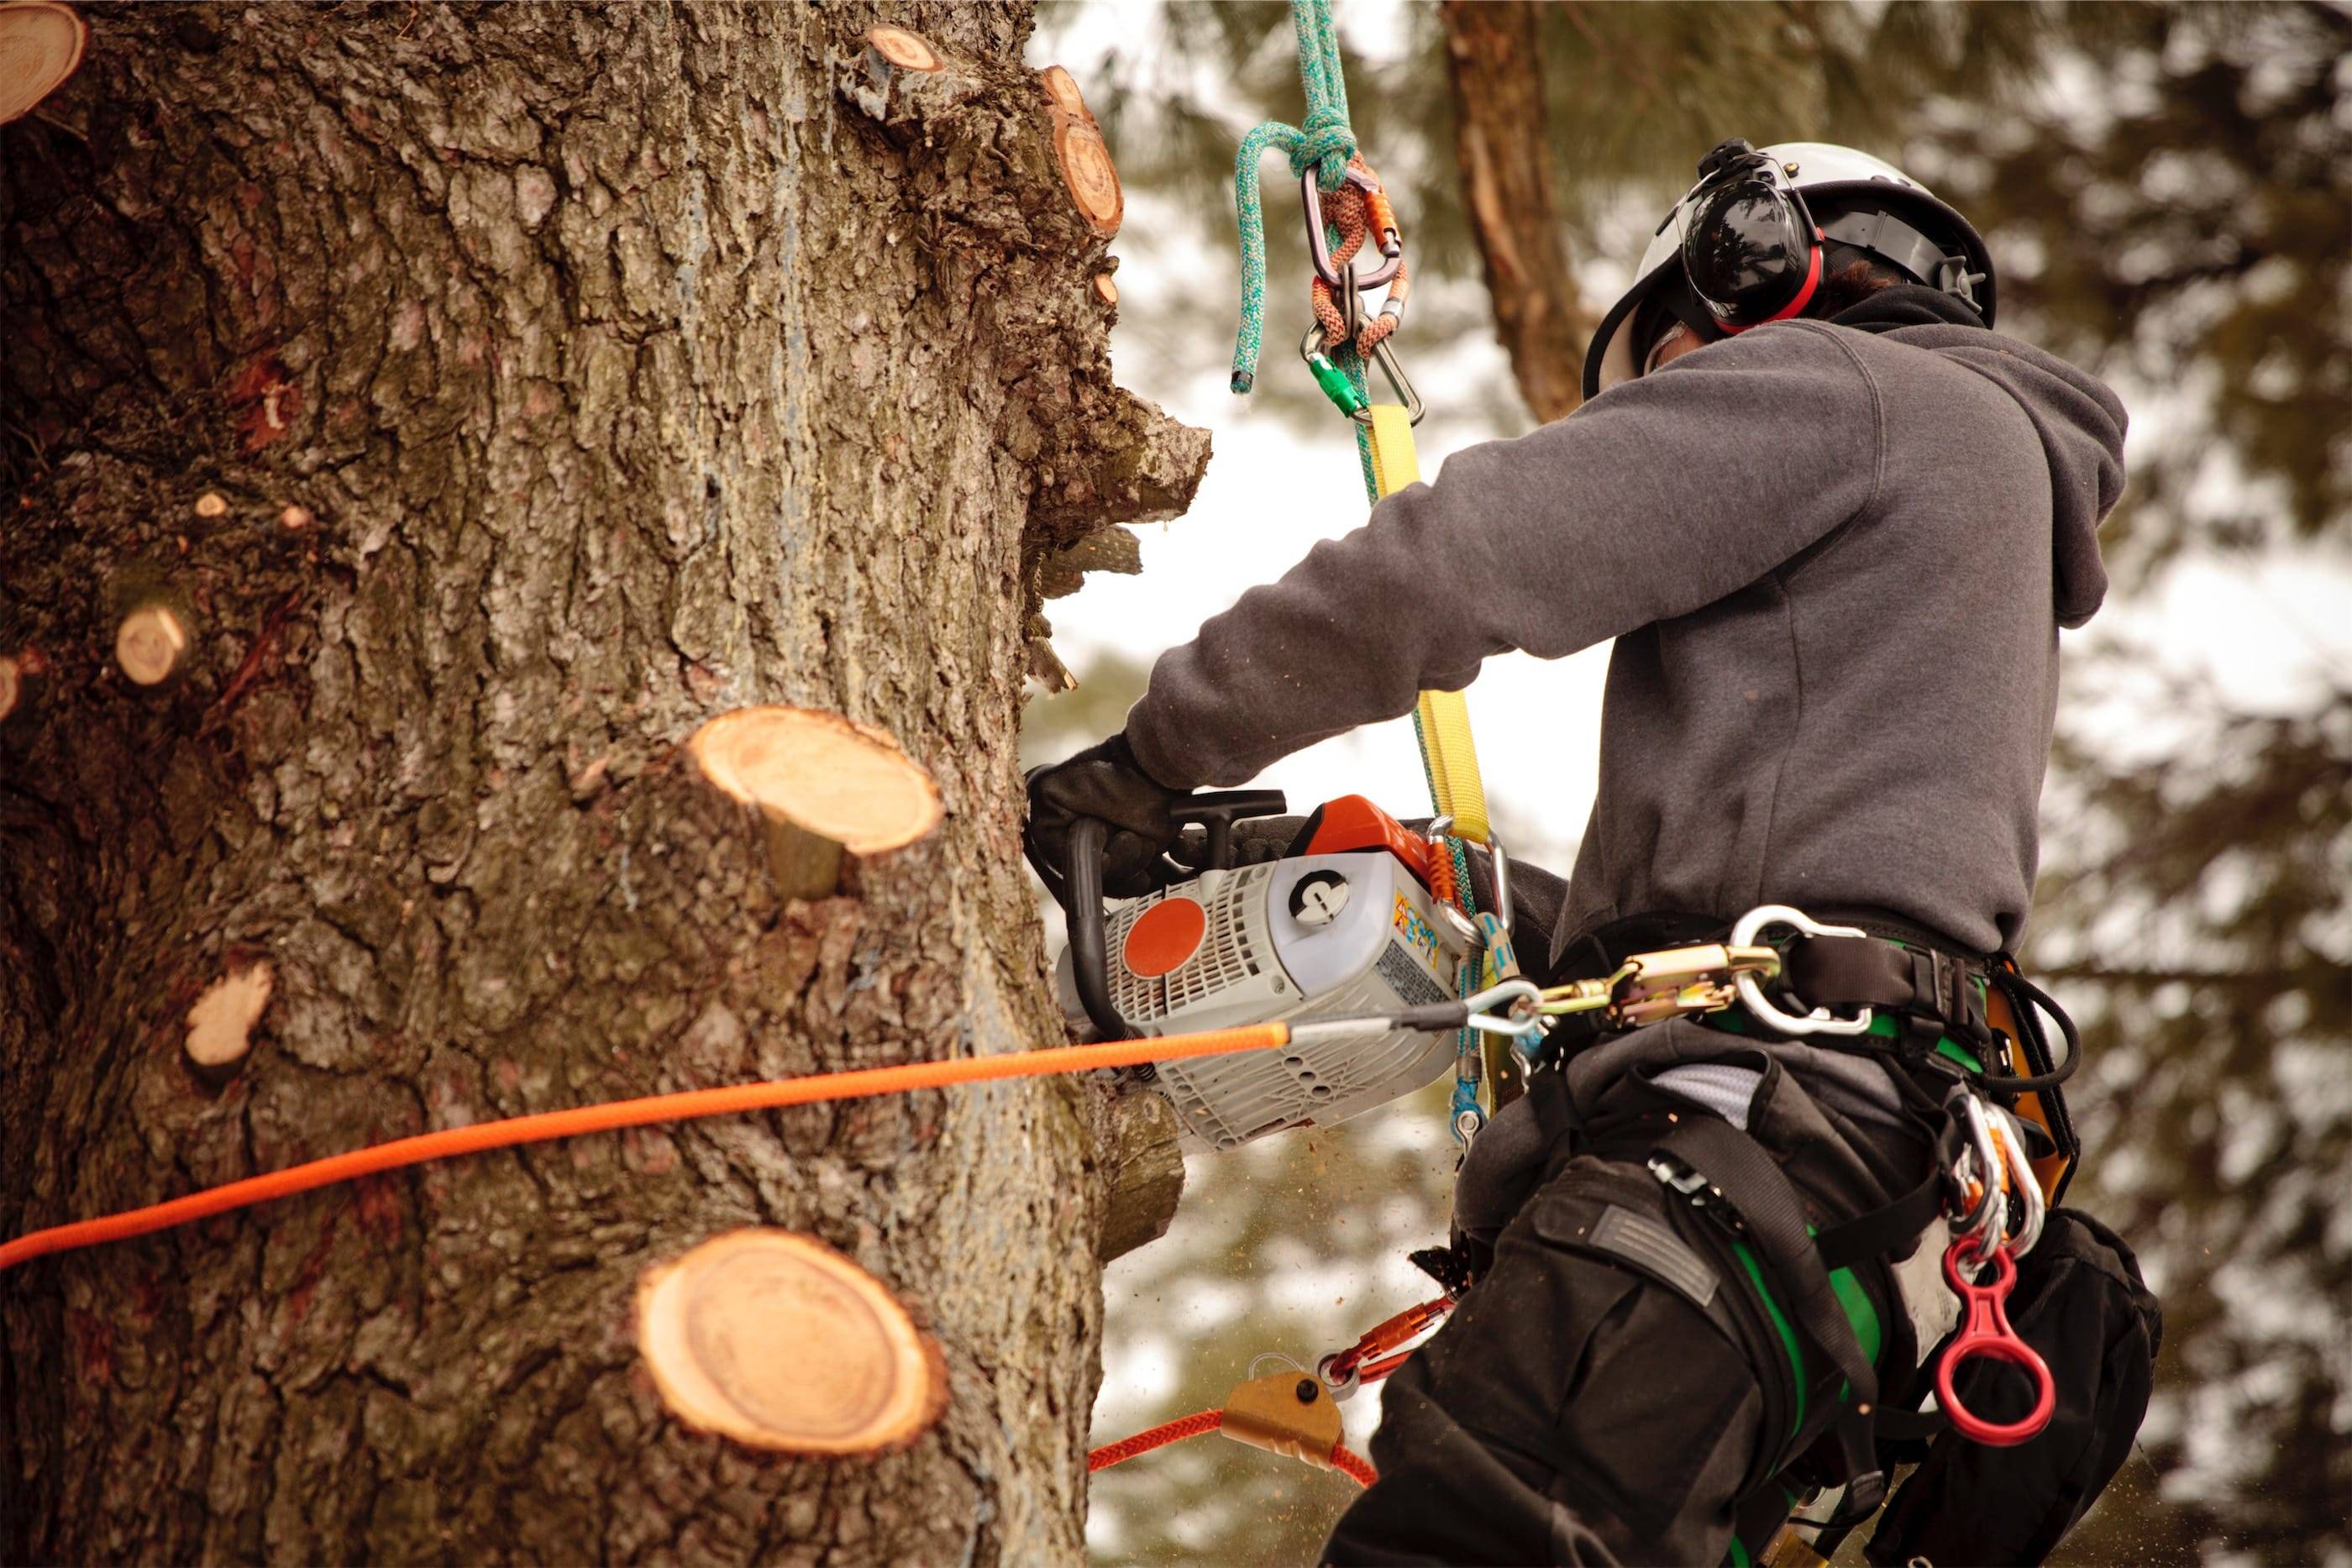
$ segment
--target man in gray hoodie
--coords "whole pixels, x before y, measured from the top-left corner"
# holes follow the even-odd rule
[[[1421,689],[1466,686],[1486,657],[1512,648],[1557,658],[1612,638],[1596,800],[1547,948],[1521,931],[1519,951],[1565,969],[1588,949],[1613,963],[1633,933],[1695,938],[1757,905],[1784,904],[1979,965],[2017,945],[2035,881],[2037,809],[2057,699],[2059,632],[2090,617],[2106,587],[2095,531],[2121,490],[2124,408],[2097,379],[1991,329],[1993,269],[1972,227],[1898,170],[1845,148],[1728,143],[1710,157],[1592,345],[1582,408],[1528,435],[1455,453],[1433,482],[1411,486],[1160,658],[1121,736],[1032,778],[1032,851],[1054,865],[1076,815],[1111,821],[1106,885],[1129,894],[1150,886],[1182,791],[1241,783],[1283,755],[1354,727],[1409,713]],[[1840,1377],[1724,1281],[1736,1254],[1612,1128],[1719,1116],[1772,1156],[1822,1229],[1885,1206],[1919,1185],[1936,1158],[1893,1051],[1828,1050],[1747,1019],[1738,1033],[1682,1020],[1589,1042],[1479,1137],[1464,1172],[1455,1225],[1478,1276],[1449,1325],[1390,1383],[1373,1454],[1383,1477],[1342,1520],[1328,1551],[1336,1562],[1717,1562],[1744,1532],[1745,1505],[1788,1468],[1790,1433],[1837,1397]],[[1913,1284],[1869,1275],[1890,1383],[1906,1382],[1938,1326]]]

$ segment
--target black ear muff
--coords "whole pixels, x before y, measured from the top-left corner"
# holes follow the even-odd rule
[[[1691,288],[1726,331],[1732,332],[1796,314],[1811,298],[1823,275],[1822,238],[1798,192],[1780,182],[1760,160],[1743,168],[1726,169],[1687,201],[1681,258]]]

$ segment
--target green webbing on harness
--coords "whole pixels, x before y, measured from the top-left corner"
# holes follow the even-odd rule
[[[1705,1026],[1738,1035],[1746,1035],[1751,1031],[1748,1015],[1737,1007],[1698,1016],[1696,1021]],[[1980,1060],[1959,1042],[1948,1036],[1939,1038],[1936,1051],[1952,1060],[1971,1073],[1981,1074],[1984,1070]],[[1869,1036],[1895,1040],[1900,1037],[1900,1024],[1894,1015],[1880,1010],[1864,1033]]]
[[[1796,1394],[1791,1435],[1802,1427],[1807,1404],[1807,1365],[1801,1344],[1792,1323],[1766,1281],[1760,1264],[1746,1242],[1733,1241],[1733,1248],[1773,1323],[1790,1367]],[[1830,1271],[1830,1281],[1866,1360],[1875,1363],[1883,1343],[1883,1329],[1874,1303],[1849,1267]],[[1845,1398],[1847,1388],[1842,1385],[1837,1398]]]

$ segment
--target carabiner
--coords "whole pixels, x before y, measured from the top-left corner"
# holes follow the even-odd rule
[[[2015,1238],[2008,1244],[2012,1255],[2021,1257],[2031,1252],[2042,1232],[2047,1210],[2039,1180],[2032,1169],[2022,1130],[2014,1114],[2003,1106],[1989,1106],[1989,1114],[1998,1124],[1996,1141],[2006,1162],[2009,1188],[2022,1213]]]
[[[1310,322],[1300,342],[1299,353],[1328,398],[1352,420],[1366,426],[1371,423],[1370,401],[1329,358],[1328,350],[1319,345],[1323,331],[1320,322]],[[1381,369],[1393,393],[1409,413],[1409,424],[1418,426],[1425,413],[1425,405],[1405,375],[1389,343],[1385,339],[1373,349],[1372,360]],[[1423,836],[1433,838],[1439,836],[1433,825]]]
[[[1956,1163],[1953,1172],[1954,1185],[1964,1203],[1971,1181],[1982,1189],[1979,1198],[1948,1217],[1954,1235],[1999,1245],[2006,1225],[2007,1212],[2004,1192],[2008,1170],[1993,1134],[1984,1103],[1964,1085],[1954,1087],[1945,1104],[1949,1115],[1953,1099],[1959,1102],[1958,1117],[1969,1141],[1960,1155],[1967,1164]]]
[[[1346,182],[1381,198],[1368,216],[1368,225],[1381,229],[1378,235],[1383,264],[1370,274],[1355,274],[1352,259],[1344,277],[1330,253],[1319,204],[1320,193],[1314,166],[1310,163],[1301,176],[1301,197],[1312,263],[1318,277],[1335,292],[1352,287],[1360,292],[1389,283],[1402,267],[1402,239],[1379,183],[1350,168]]]
[[[1960,1332],[1937,1362],[1936,1385],[1938,1406],[1960,1436],[1987,1446],[2010,1447],[2030,1440],[2047,1427],[2055,1407],[2054,1380],[2043,1358],[2016,1335],[2005,1314],[2005,1301],[2016,1280],[2016,1267],[2009,1247],[1996,1243],[1990,1252],[1995,1272],[1990,1284],[1978,1284],[1962,1274],[1963,1255],[1986,1256],[1974,1237],[1958,1237],[1947,1249],[1942,1264],[1946,1281],[1967,1309]],[[2037,1394],[2031,1412],[2021,1420],[2005,1424],[1989,1421],[1967,1410],[1955,1389],[1956,1373],[1972,1357],[2006,1361],[2022,1369],[2034,1380]]]
[[[1863,1006],[1853,1019],[1840,1019],[1826,1009],[1814,1009],[1801,1019],[1782,1011],[1766,998],[1755,975],[1741,973],[1735,981],[1739,998],[1759,1019],[1788,1035],[1859,1036],[1868,1031],[1874,1017],[1871,1008]],[[1783,924],[1809,936],[1867,936],[1867,933],[1856,927],[1822,925],[1790,905],[1767,904],[1749,910],[1735,924],[1728,941],[1732,946],[1750,946],[1764,928]]]
[[[1391,390],[1409,413],[1409,425],[1417,426],[1424,415],[1425,408],[1419,395],[1404,374],[1388,340],[1384,338],[1373,350],[1372,360],[1381,369]],[[1369,402],[1364,407],[1349,413],[1349,417],[1360,424],[1370,425],[1372,422]]]

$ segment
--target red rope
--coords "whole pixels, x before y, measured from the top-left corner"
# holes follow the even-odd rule
[[[1224,1416],[1222,1408],[1194,1413],[1091,1451],[1088,1457],[1089,1473],[1115,1466],[1143,1453],[1220,1428]]]
[[[1224,1417],[1222,1408],[1197,1412],[1089,1451],[1087,1470],[1091,1473],[1120,1464],[1141,1454],[1221,1428]],[[1366,1488],[1377,1480],[1377,1472],[1368,1460],[1336,1442],[1329,1457],[1332,1467]]]
[[[1346,1474],[1362,1487],[1369,1488],[1378,1479],[1377,1472],[1370,1462],[1341,1445],[1335,1445],[1331,1458],[1335,1468]]]

